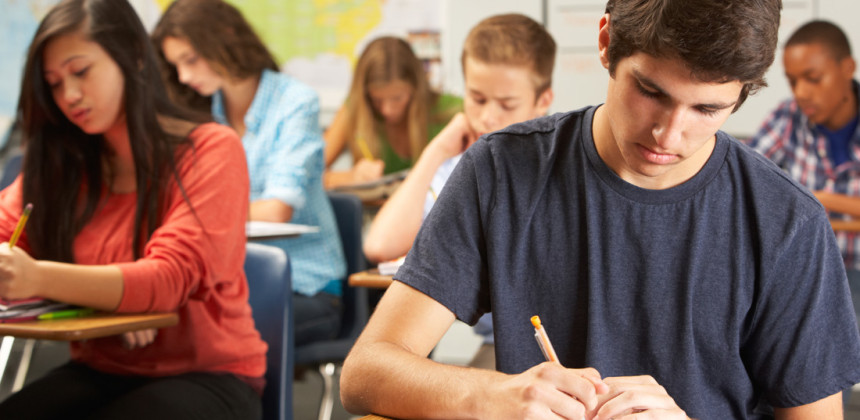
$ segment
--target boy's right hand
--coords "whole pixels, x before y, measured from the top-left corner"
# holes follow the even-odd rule
[[[353,183],[360,183],[373,181],[382,177],[384,169],[384,161],[377,159],[368,160],[362,158],[355,164],[351,170],[352,179]]]
[[[489,418],[544,419],[584,419],[591,418],[599,407],[598,394],[609,393],[609,387],[601,380],[600,375],[595,369],[568,369],[555,362],[545,362],[517,375],[512,376],[487,388],[486,398],[482,404],[489,412],[481,416]],[[495,400],[491,405],[484,402]]]
[[[472,128],[465,114],[461,112],[456,114],[448,124],[433,140],[428,147],[432,148],[444,159],[448,159],[464,152],[478,139],[479,135]]]

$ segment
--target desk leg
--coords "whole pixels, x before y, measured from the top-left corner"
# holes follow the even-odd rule
[[[25,344],[16,374],[11,391],[13,393],[17,392],[23,387],[30,365],[36,341],[35,339],[26,339]]]
[[[8,361],[14,342],[14,337],[10,336],[4,336],[0,345],[0,383],[2,383],[2,379],[5,372]]]

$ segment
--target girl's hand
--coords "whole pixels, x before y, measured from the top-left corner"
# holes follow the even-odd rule
[[[124,347],[129,350],[133,350],[137,348],[142,348],[152,343],[155,339],[157,335],[157,329],[146,329],[131,332],[123,333],[121,337]]]
[[[0,297],[8,300],[23,299],[39,296],[40,284],[41,280],[37,262],[24,251],[16,247],[10,249],[8,242],[3,242],[0,246]]]
[[[352,175],[352,179],[354,183],[362,183],[376,180],[382,177],[384,169],[384,161],[376,159],[370,160],[364,159],[360,159],[353,167],[351,171]]]

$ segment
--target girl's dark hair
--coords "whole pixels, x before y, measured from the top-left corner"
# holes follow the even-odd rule
[[[181,39],[188,41],[196,53],[206,60],[213,70],[225,78],[245,79],[251,77],[257,77],[266,69],[278,71],[278,66],[275,59],[239,11],[233,6],[221,0],[177,0],[168,7],[153,31],[152,42],[158,54],[159,62],[171,99],[181,104],[206,113],[210,112],[211,99],[201,95],[189,87],[179,82],[178,75],[175,67],[166,61],[162,49],[163,41],[169,37]]]
[[[685,62],[693,75],[703,82],[721,82],[738,81],[744,84],[735,110],[742,104],[748,95],[767,85],[763,77],[774,60],[782,0],[608,0],[605,12],[610,14],[610,43],[608,53],[610,75],[614,75],[615,67],[620,60],[640,51],[655,57],[679,58]]]
[[[173,177],[181,189],[176,168],[176,151],[188,148],[187,135],[194,126],[188,122],[199,118],[172,105],[167,98],[148,36],[136,13],[126,0],[64,0],[54,7],[43,19],[28,50],[19,103],[26,152],[23,163],[23,202],[35,205],[26,230],[33,255],[38,258],[66,262],[75,262],[72,247],[75,237],[91,218],[111,186],[105,182],[104,160],[108,152],[103,136],[86,134],[66,118],[54,101],[51,90],[44,79],[43,52],[47,44],[58,37],[79,32],[102,47],[120,68],[124,79],[123,99],[129,139],[135,167],[137,204],[134,218],[133,247],[135,259],[141,257],[143,246],[161,222],[167,184]]]

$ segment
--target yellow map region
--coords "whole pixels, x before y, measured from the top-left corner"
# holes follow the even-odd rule
[[[382,0],[230,0],[243,14],[249,21],[281,64],[298,57],[311,58],[323,53],[332,54],[345,57],[352,63],[357,57],[356,46],[366,35],[382,21]],[[169,4],[171,0],[158,0],[162,3]]]

